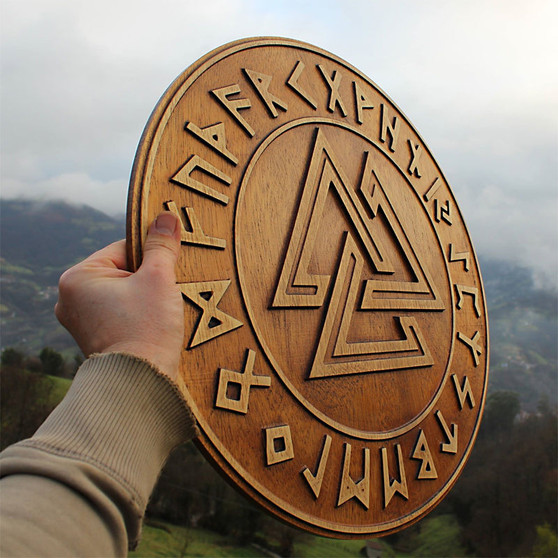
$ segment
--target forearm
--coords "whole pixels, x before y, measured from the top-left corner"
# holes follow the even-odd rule
[[[178,391],[146,362],[119,354],[96,355],[82,365],[66,397],[33,437],[7,449],[0,457],[0,468],[2,492],[0,520],[2,555],[125,555],[128,546],[133,547],[138,540],[145,507],[163,464],[174,447],[195,435],[196,429],[194,421]]]

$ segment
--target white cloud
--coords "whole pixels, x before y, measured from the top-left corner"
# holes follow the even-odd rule
[[[519,193],[512,192],[494,184],[489,184],[474,192],[474,200],[470,199],[471,192],[469,189],[465,204],[468,209],[465,216],[476,246],[482,248],[482,255],[504,260],[509,260],[538,270],[541,279],[555,284],[558,272],[558,254],[556,250],[558,213],[556,203],[545,203],[546,200],[535,197],[527,198]]]
[[[2,197],[26,199],[39,201],[62,200],[79,205],[85,204],[96,208],[110,215],[119,215],[125,212],[127,196],[127,181],[118,179],[105,181],[97,180],[86,174],[77,172],[78,173],[64,173],[44,180],[26,181],[11,179],[4,180],[2,186]]]

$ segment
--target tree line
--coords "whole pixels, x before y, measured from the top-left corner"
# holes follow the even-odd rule
[[[31,372],[66,378],[72,378],[81,364],[84,360],[83,355],[76,353],[71,360],[66,359],[61,353],[48,346],[43,348],[37,356],[30,356],[18,349],[11,347],[6,348],[1,352],[0,360],[2,367],[8,367],[27,370]]]
[[[459,541],[467,556],[511,557],[516,556],[558,556],[556,529],[557,524],[558,466],[558,424],[556,411],[546,399],[541,400],[537,412],[528,414],[521,412],[518,394],[508,391],[497,391],[489,394],[478,436],[469,460],[456,484],[433,514],[450,514],[455,517],[460,528]],[[421,532],[425,522],[421,522],[399,535],[394,535],[393,544],[402,543],[403,549]]]

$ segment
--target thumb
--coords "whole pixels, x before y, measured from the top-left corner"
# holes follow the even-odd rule
[[[155,267],[161,269],[168,270],[173,275],[173,282],[175,279],[175,267],[179,252],[180,244],[180,225],[178,217],[173,212],[164,212],[159,214],[149,227],[146,240],[143,249],[143,260],[140,269],[149,270]]]

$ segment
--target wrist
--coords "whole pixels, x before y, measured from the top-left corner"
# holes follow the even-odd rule
[[[151,365],[174,382],[178,380],[179,357],[179,353],[172,355],[173,351],[165,350],[159,346],[144,342],[142,343],[126,341],[117,342],[105,348],[98,354],[118,353],[130,355],[139,359],[145,361]]]

